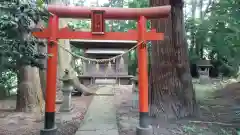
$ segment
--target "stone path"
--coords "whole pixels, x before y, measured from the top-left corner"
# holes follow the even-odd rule
[[[104,96],[98,95],[94,97],[89,107],[83,122],[81,126],[77,132],[76,131],[76,135],[118,135],[118,130],[116,116],[116,108],[114,102],[114,96],[105,96],[107,95],[115,94],[114,93],[114,91],[113,86],[106,86],[101,88],[95,93],[100,94],[106,94]]]

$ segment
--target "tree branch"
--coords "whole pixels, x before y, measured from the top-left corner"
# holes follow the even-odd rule
[[[211,8],[210,7],[215,3],[214,0],[209,0],[208,3],[208,4],[205,11],[204,10],[203,19],[205,17],[207,13],[209,13]]]

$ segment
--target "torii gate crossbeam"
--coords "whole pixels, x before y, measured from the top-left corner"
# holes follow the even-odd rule
[[[52,13],[59,17],[66,18],[84,18],[88,19],[91,18],[92,12],[93,10],[98,11],[104,11],[104,18],[107,19],[126,20],[138,20],[140,16],[143,16],[147,18],[148,19],[155,19],[168,17],[169,13],[171,9],[171,6],[162,6],[147,8],[120,8],[100,7],[85,7],[73,6],[53,5],[48,5],[47,10]]]
[[[139,83],[139,112],[140,116],[139,121],[139,125],[137,129],[137,135],[146,135],[151,134],[151,127],[148,122],[148,78],[147,61],[147,57],[146,40],[163,40],[163,33],[156,33],[156,30],[154,30],[147,32],[146,25],[147,19],[155,19],[164,18],[168,16],[171,10],[171,6],[166,6],[146,8],[118,8],[96,7],[91,8],[87,7],[68,6],[56,5],[49,5],[46,7],[49,12],[53,14],[49,19],[49,23],[48,27],[39,32],[33,32],[33,35],[39,38],[48,38],[48,54],[52,54],[48,57],[47,64],[47,79],[46,94],[45,117],[45,121],[44,128],[41,132],[41,135],[56,135],[55,120],[55,111],[56,89],[57,64],[58,54],[57,43],[58,39],[75,39],[110,40],[137,40],[139,44],[137,48],[138,53]],[[67,28],[59,29],[59,17],[66,18],[92,18],[92,32],[86,32],[72,31]],[[136,31],[131,30],[127,32],[105,32],[105,19],[126,20],[137,20],[137,26],[138,30]]]

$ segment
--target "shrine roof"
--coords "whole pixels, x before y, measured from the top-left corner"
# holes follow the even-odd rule
[[[88,48],[127,48],[125,49],[131,48],[137,44],[137,41],[121,40],[81,40],[77,39],[79,40],[70,40],[70,44],[76,47],[77,48],[85,48],[83,49]]]
[[[198,60],[196,64],[198,65],[196,66],[205,67],[211,67],[212,65],[210,60]]]
[[[88,49],[84,52],[87,54],[114,54],[112,55],[117,54],[123,54],[125,51],[122,49],[108,48],[104,49],[100,48],[91,48],[93,49]]]

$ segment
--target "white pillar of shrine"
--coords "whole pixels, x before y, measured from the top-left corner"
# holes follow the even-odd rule
[[[82,59],[83,69],[83,75],[87,75],[87,69],[86,71],[87,67],[87,62],[89,61],[83,60]],[[84,57],[86,57],[86,52],[85,54],[86,49],[84,49]]]

